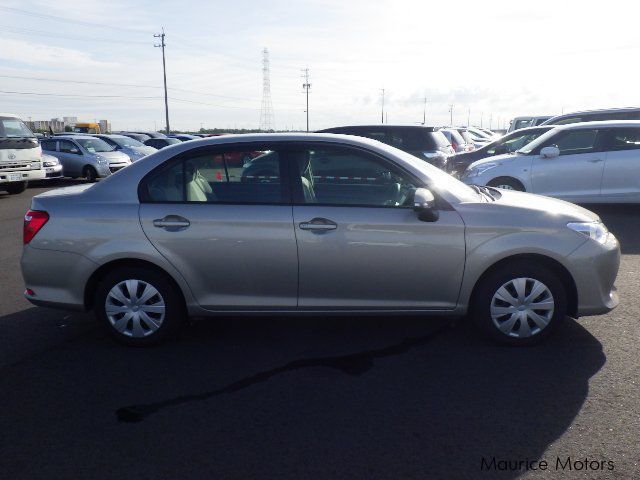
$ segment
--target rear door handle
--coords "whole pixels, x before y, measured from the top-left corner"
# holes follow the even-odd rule
[[[604,161],[600,158],[596,158],[594,159],[589,159],[588,161],[591,163],[596,163]]]
[[[190,221],[183,217],[176,215],[168,215],[160,219],[153,220],[154,227],[167,229],[165,230],[169,231],[177,231],[185,229],[190,226]]]
[[[337,229],[337,224],[334,222],[325,218],[315,218],[307,222],[301,222],[299,225],[300,229],[321,232]]]

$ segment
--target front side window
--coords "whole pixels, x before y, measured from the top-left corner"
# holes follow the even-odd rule
[[[60,152],[67,153],[80,154],[79,148],[72,142],[68,140],[60,140],[59,143],[59,148]]]
[[[640,149],[640,129],[636,128],[625,128],[621,129],[614,129],[612,132],[611,150],[631,150]]]
[[[233,148],[195,154],[186,157],[153,174],[143,183],[142,194],[146,201],[156,202],[221,203],[252,204],[278,204],[285,203],[280,172],[280,156],[278,152],[265,149],[252,149]]]
[[[41,145],[42,149],[48,151],[55,151],[56,149],[56,141],[54,140],[42,140]]]
[[[399,207],[411,205],[414,192],[417,186],[415,181],[407,174],[388,162],[374,155],[351,148],[334,146],[318,146],[297,149],[290,154],[298,174],[298,186],[301,187],[300,203],[311,204],[366,206],[384,206]]]
[[[567,155],[591,153],[596,150],[598,134],[598,130],[590,129],[577,129],[575,130],[565,131],[551,141],[551,145],[557,146],[560,152],[560,155]]]

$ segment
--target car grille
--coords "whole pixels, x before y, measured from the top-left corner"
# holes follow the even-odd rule
[[[22,162],[18,163],[14,162],[1,162],[0,165],[0,170],[6,171],[11,170],[27,170],[31,169],[31,163],[29,162]]]
[[[124,168],[124,164],[123,166],[110,166],[109,169],[112,172],[110,173],[114,173],[119,170],[123,168]]]

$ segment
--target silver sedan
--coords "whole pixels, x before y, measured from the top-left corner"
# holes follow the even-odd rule
[[[130,345],[152,344],[170,336],[185,317],[234,313],[321,314],[405,314],[469,316],[489,337],[508,344],[529,344],[548,336],[564,317],[607,313],[619,303],[614,285],[620,257],[619,244],[594,213],[567,202],[520,192],[467,186],[438,169],[396,148],[365,138],[326,134],[272,134],[217,137],[181,143],[154,153],[96,184],[63,188],[35,196],[25,218],[22,266],[27,299],[37,305],[93,311],[115,338]]]

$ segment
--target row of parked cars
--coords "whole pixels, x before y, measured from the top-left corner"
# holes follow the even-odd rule
[[[41,138],[40,142],[43,152],[43,162],[46,172],[46,179],[55,179],[64,176],[72,178],[84,177],[91,182],[95,182],[99,178],[103,178],[160,149],[175,144],[202,137],[194,135],[180,134],[167,136],[159,132],[140,132],[119,132],[111,134],[100,134],[66,133]]]

